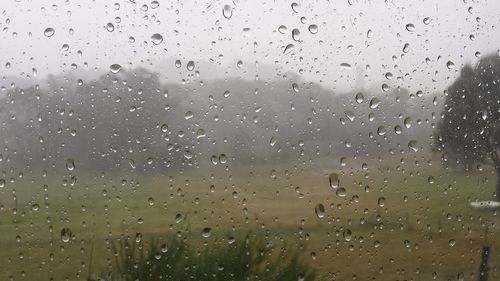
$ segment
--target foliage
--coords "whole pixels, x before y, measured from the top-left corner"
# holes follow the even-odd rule
[[[300,261],[298,253],[283,247],[279,249],[279,253],[275,253],[273,246],[254,236],[248,235],[242,239],[230,239],[225,241],[203,246],[204,250],[196,251],[187,245],[185,241],[174,238],[170,238],[165,244],[159,245],[158,240],[154,239],[147,243],[123,240],[112,247],[117,257],[115,261],[118,280],[131,281],[139,280],[143,281],[152,280],[205,280],[209,281],[270,280],[280,281],[295,280],[311,281],[315,279],[315,271]]]
[[[492,161],[498,172],[500,173],[500,163],[499,159],[500,139],[500,57],[496,55],[491,55],[481,59],[474,68],[468,64],[461,69],[460,76],[447,90],[444,110],[435,139],[437,150],[443,152],[445,162],[450,158],[467,169],[474,164],[488,161]],[[497,190],[497,198],[500,196]]]

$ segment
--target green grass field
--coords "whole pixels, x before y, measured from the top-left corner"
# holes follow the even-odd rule
[[[435,162],[420,156],[416,158],[372,160],[352,160],[340,171],[326,159],[291,165],[258,165],[254,167],[229,166],[169,173],[162,175],[133,174],[121,175],[89,175],[76,170],[77,181],[75,185],[64,184],[68,176],[6,175],[15,179],[0,190],[0,280],[86,280],[89,273],[100,274],[113,270],[114,257],[111,244],[124,235],[147,242],[152,236],[162,241],[173,234],[184,238],[199,251],[230,236],[239,237],[251,231],[278,245],[285,242],[299,251],[304,262],[318,270],[319,280],[477,280],[482,245],[487,241],[491,247],[490,262],[490,280],[500,280],[500,244],[497,213],[491,210],[473,210],[468,204],[475,200],[494,199],[495,173],[488,167],[468,173],[444,169]],[[328,174],[334,171],[340,173],[340,187],[346,188],[346,196],[341,197],[329,186]],[[69,228],[73,236],[68,243],[61,240],[62,228]],[[319,202],[325,206],[325,216],[318,219],[314,209]],[[209,237],[202,237],[203,228],[211,228]]]

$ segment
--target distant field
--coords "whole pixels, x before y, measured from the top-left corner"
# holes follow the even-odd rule
[[[500,244],[497,214],[492,211],[471,210],[469,201],[492,199],[496,180],[494,172],[489,168],[467,173],[444,170],[436,163],[422,158],[395,159],[377,160],[353,160],[340,170],[337,164],[329,164],[327,159],[293,165],[258,165],[254,167],[218,167],[161,175],[86,175],[76,170],[77,181],[74,186],[63,186],[63,177],[50,176],[44,177],[25,175],[0,189],[0,250],[0,280],[50,280],[86,280],[89,270],[95,273],[107,272],[114,258],[109,243],[122,235],[134,237],[139,233],[145,241],[152,236],[164,238],[173,234],[187,237],[190,242],[202,249],[204,242],[215,242],[230,235],[239,236],[249,231],[261,233],[278,245],[283,241],[299,250],[304,260],[319,271],[322,280],[463,280],[476,280],[480,261],[482,244],[487,240],[491,247],[490,268],[490,280],[500,280]],[[329,186],[328,174],[334,171],[340,173],[340,187],[346,188],[346,196],[341,197]],[[75,237],[67,244],[60,239],[62,228],[69,228]],[[320,203],[325,206],[325,218],[317,218],[314,207]],[[212,229],[209,239],[201,237],[202,229],[208,227]],[[89,264],[92,246],[95,254]],[[183,219],[176,222],[176,214]],[[43,202],[46,193],[48,205]]]

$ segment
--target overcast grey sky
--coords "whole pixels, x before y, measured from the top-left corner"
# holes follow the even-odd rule
[[[441,90],[455,77],[462,64],[477,61],[476,51],[483,55],[500,50],[500,1],[441,1],[373,1],[359,0],[325,1],[296,1],[297,5],[292,8],[293,1],[157,1],[124,0],[108,1],[49,1],[3,0],[1,11],[0,67],[4,76],[32,76],[34,68],[39,80],[49,73],[89,71],[106,72],[111,64],[119,64],[126,68],[141,66],[160,71],[173,82],[185,79],[194,72],[186,69],[188,61],[193,60],[201,81],[215,77],[237,76],[252,79],[257,75],[263,79],[276,76],[288,71],[302,73],[305,79],[323,83],[334,90],[349,90],[360,84],[399,86],[417,90],[432,91]],[[158,32],[164,39],[160,44],[153,44],[151,36]],[[55,32],[50,38],[43,34],[47,28],[53,28]],[[311,24],[318,25],[317,33],[313,34],[309,31]],[[291,31],[296,28],[301,35],[293,40]],[[232,15],[225,17],[222,12],[226,4],[226,10],[232,10]],[[296,46],[289,52],[283,52],[288,43]],[[182,67],[177,69],[173,62],[181,59]],[[387,80],[384,76],[388,72],[393,74],[393,80]],[[454,62],[455,68],[447,68],[447,61]],[[281,25],[287,26],[283,33],[278,30]],[[240,59],[244,64],[240,67],[235,66]],[[403,53],[405,43],[410,45]]]

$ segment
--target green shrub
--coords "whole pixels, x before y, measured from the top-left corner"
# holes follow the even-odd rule
[[[151,239],[147,250],[144,242],[137,243],[128,239],[121,240],[118,244],[112,244],[115,255],[116,271],[113,280],[136,281],[160,280],[175,281],[241,281],[245,280],[254,281],[260,280],[265,281],[284,281],[294,280],[311,281],[315,279],[316,272],[300,261],[298,253],[285,246],[274,252],[275,247],[254,236],[248,235],[240,239],[232,239],[203,246],[203,251],[196,251],[189,247],[186,242],[175,238],[170,238],[167,243],[160,245],[157,239]]]

